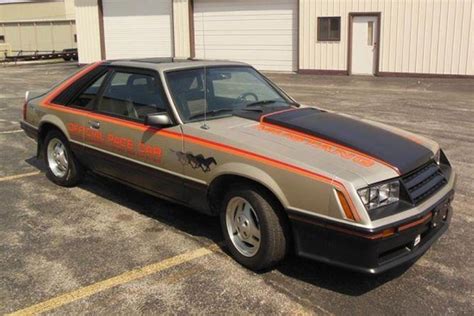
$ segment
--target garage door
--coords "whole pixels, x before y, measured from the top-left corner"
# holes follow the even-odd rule
[[[277,71],[296,71],[297,63],[297,0],[194,0],[194,9],[195,54],[197,58],[216,59],[225,59],[243,61],[254,65],[257,69]]]
[[[103,0],[104,40],[105,38],[106,58],[109,59],[151,57],[168,57],[172,56],[172,22],[171,18],[172,14],[172,0]]]

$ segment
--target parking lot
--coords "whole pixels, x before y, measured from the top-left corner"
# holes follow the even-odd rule
[[[474,314],[474,79],[436,79],[318,76],[287,74],[267,74],[300,103],[312,104],[397,126],[434,139],[440,143],[458,174],[454,213],[450,230],[414,265],[397,269],[376,277],[361,275],[323,264],[291,256],[276,269],[258,274],[244,269],[232,260],[221,245],[222,238],[218,219],[202,215],[180,206],[163,201],[92,174],[80,186],[70,189],[57,186],[44,177],[44,164],[35,158],[36,145],[20,131],[19,120],[25,91],[46,88],[78,68],[72,63],[49,64],[0,67],[0,313],[20,312],[25,314],[45,312],[55,314],[155,314],[159,313],[266,314],[417,314]]]

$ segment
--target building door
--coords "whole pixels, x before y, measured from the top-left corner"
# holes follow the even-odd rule
[[[379,23],[377,16],[354,16],[352,20],[352,55],[351,72],[352,74],[373,75],[376,69],[376,59],[378,46],[377,39],[377,23]]]
[[[195,54],[197,58],[234,60],[248,63],[260,70],[279,71],[297,71],[298,1],[294,0],[273,0],[269,1],[241,0],[194,0],[194,14]]]
[[[135,58],[158,57],[170,57],[173,55],[172,32],[172,1],[134,0],[135,1],[123,0],[102,0],[103,12],[105,54],[107,59]]]

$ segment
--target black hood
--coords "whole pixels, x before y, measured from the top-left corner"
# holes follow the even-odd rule
[[[383,161],[397,168],[402,175],[411,171],[430,160],[434,154],[429,149],[409,139],[379,127],[354,119],[341,115],[322,111],[312,108],[299,109],[262,116],[262,122],[275,125],[327,140],[353,149]]]

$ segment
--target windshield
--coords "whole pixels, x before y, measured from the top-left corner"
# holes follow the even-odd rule
[[[237,111],[262,111],[266,107],[280,107],[294,104],[287,99],[253,68],[240,66],[222,67],[206,67],[206,73],[204,77],[204,68],[189,69],[170,72],[166,74],[170,92],[184,122],[203,120],[205,116],[213,118],[232,115]]]

